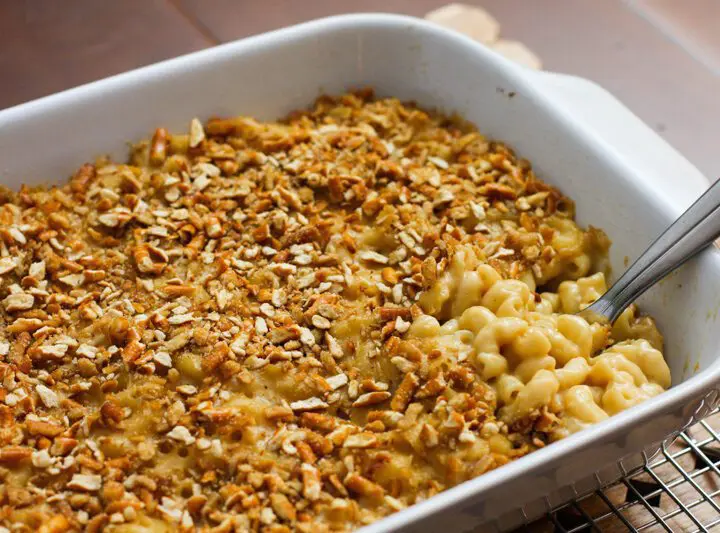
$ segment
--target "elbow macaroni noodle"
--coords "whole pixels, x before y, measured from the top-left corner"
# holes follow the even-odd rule
[[[106,532],[221,531],[324,533],[354,530],[525,455],[655,395],[670,386],[670,373],[661,353],[662,338],[651,319],[628,309],[611,329],[588,323],[575,314],[606,291],[603,265],[610,242],[602,230],[575,225],[573,201],[540,179],[529,164],[503,143],[485,138],[470,124],[391,99],[375,99],[369,90],[321,99],[280,122],[262,123],[248,117],[193,119],[185,135],[158,128],[150,139],[133,145],[127,165],[102,158],[82,166],[65,186],[0,191],[0,467],[3,485],[0,531]]]
[[[636,319],[633,306],[625,311],[611,331],[603,325],[590,323],[575,314],[600,296],[607,289],[603,273],[560,283],[556,292],[534,293],[535,285],[524,280],[504,279],[489,264],[481,264],[469,249],[460,249],[454,256],[445,274],[420,299],[420,306],[429,313],[414,321],[408,333],[410,337],[421,338],[430,345],[454,346],[458,360],[468,360],[495,391],[501,420],[511,425],[544,409],[555,414],[564,422],[554,436],[558,438],[595,423],[660,393],[671,385],[670,371],[660,350],[661,337],[650,318]],[[588,257],[584,255],[571,262],[582,273],[587,273]]]

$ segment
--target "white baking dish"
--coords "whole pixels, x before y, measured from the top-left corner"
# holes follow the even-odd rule
[[[698,171],[604,90],[583,79],[526,71],[466,38],[417,19],[383,15],[356,15],[326,19],[224,45],[101,81],[0,112],[0,179],[6,186],[64,180],[81,163],[105,152],[124,159],[128,141],[147,136],[158,125],[184,131],[193,116],[248,114],[264,119],[278,117],[295,108],[307,106],[321,92],[337,93],[352,87],[371,85],[382,95],[392,95],[463,115],[477,124],[487,135],[507,141],[532,162],[542,178],[558,186],[576,201],[580,223],[603,227],[613,239],[612,262],[615,272],[623,271],[626,257],[631,260],[708,185]],[[598,425],[455,488],[366,528],[368,532],[397,530],[460,531],[487,522],[487,527],[508,528],[537,516],[549,507],[618,474],[617,463],[634,466],[642,456],[637,456],[715,405],[720,377],[718,308],[720,304],[720,252],[710,249],[642,298],[643,309],[656,317],[667,340],[666,353],[675,380],[672,390]]]

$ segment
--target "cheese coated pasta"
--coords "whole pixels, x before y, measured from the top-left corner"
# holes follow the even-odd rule
[[[420,298],[420,303],[428,312],[437,314],[441,308],[458,309],[453,302],[460,301],[462,312],[458,319],[452,318],[454,335],[458,335],[457,327],[464,328],[472,350],[461,353],[496,393],[500,420],[510,426],[533,423],[551,414],[555,423],[551,438],[560,438],[658,394],[671,385],[670,371],[658,347],[662,339],[650,318],[634,319],[635,308],[626,311],[611,332],[605,325],[591,323],[575,314],[603,294],[606,289],[604,274],[600,273],[561,282],[556,293],[536,293],[523,281],[503,278],[489,266],[468,261],[469,252],[460,249],[449,263],[448,273]],[[442,342],[442,328],[439,323],[434,335],[425,335],[422,341],[427,350]],[[409,330],[413,336],[428,318],[423,313]],[[464,279],[472,279],[474,291],[461,294]],[[576,246],[570,230],[566,245]],[[444,303],[436,302],[439,294]]]
[[[216,532],[325,533],[355,530],[523,456],[660,393],[672,383],[655,323],[631,306],[609,330],[574,315],[604,292],[609,238],[599,229],[576,224],[573,201],[537,176],[531,164],[464,121],[362,90],[335,97],[326,96],[280,121],[263,122],[246,116],[188,120],[187,130],[174,133],[160,127],[132,147],[126,162],[101,157],[82,166],[62,185],[0,192],[0,531]]]

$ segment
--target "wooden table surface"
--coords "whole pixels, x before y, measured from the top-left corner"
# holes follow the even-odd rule
[[[720,32],[720,0],[468,0],[469,4],[482,5],[500,21],[503,37],[522,41],[540,56],[546,69],[576,74],[593,79],[615,94],[708,176],[720,176]],[[209,46],[318,17],[357,11],[386,11],[420,16],[449,2],[444,0],[216,0],[0,0],[0,109],[93,80]]]
[[[465,3],[482,5],[500,21],[503,37],[522,41],[540,56],[546,69],[577,74],[594,80],[609,89],[711,178],[720,175],[720,0],[471,0]],[[323,16],[359,11],[394,12],[420,16],[447,3],[443,0],[253,0],[0,0],[0,109],[113,74],[239,38]],[[531,527],[535,531],[553,531],[549,522],[540,522]]]

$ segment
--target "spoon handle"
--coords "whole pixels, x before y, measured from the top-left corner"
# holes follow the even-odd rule
[[[720,236],[720,178],[662,234],[661,234],[603,296],[585,310],[593,314],[598,314],[606,318],[612,324],[625,308],[655,283],[684,263],[710,244]]]

